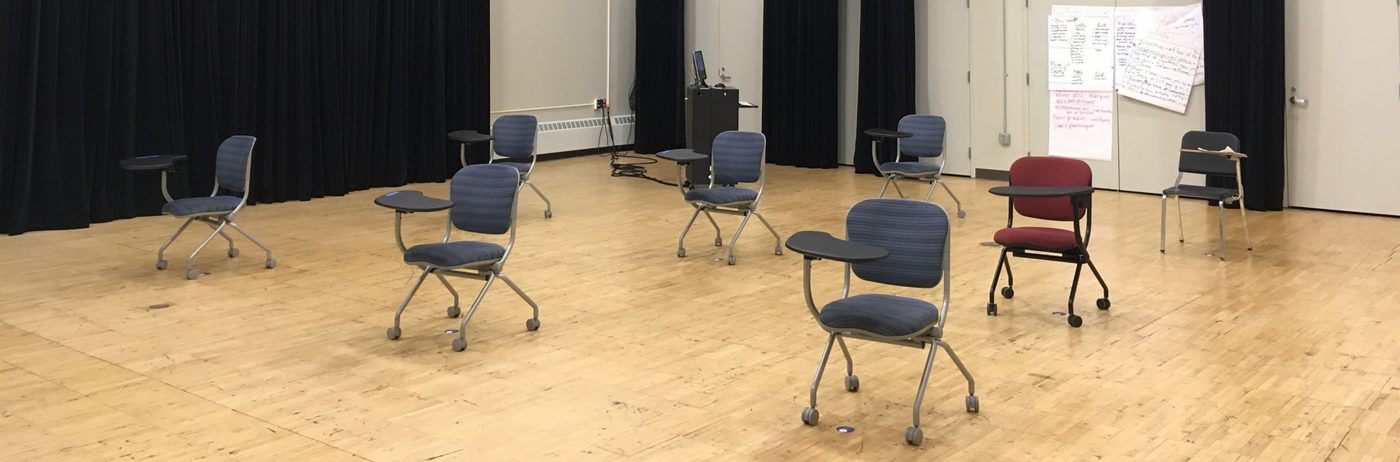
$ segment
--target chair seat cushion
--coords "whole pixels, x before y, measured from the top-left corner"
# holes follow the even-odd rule
[[[1001,245],[1006,247],[1025,248],[1044,251],[1061,252],[1076,249],[1077,244],[1074,232],[1070,230],[1056,228],[1038,227],[1015,227],[998,230],[994,235],[994,241]]]
[[[933,326],[938,320],[938,310],[933,304],[917,299],[892,295],[878,294],[862,294],[834,301],[826,305],[819,314],[819,322],[829,330],[840,331],[855,330],[886,337],[908,338],[923,333]]]
[[[474,241],[457,241],[457,242],[422,244],[411,247],[404,253],[404,262],[412,264],[425,264],[436,267],[458,267],[472,263],[493,263],[500,260],[505,254],[504,247],[493,243]]]
[[[714,188],[700,188],[687,191],[684,196],[685,200],[705,202],[711,204],[731,204],[751,202],[757,199],[758,193],[754,191],[747,189],[735,187],[718,187]]]
[[[1204,199],[1221,200],[1229,198],[1233,198],[1238,195],[1237,190],[1233,188],[1229,188],[1189,185],[1177,185],[1164,190],[1162,194],[1172,196],[1179,196]]]
[[[227,196],[215,196],[211,197],[197,197],[178,199],[162,206],[162,213],[167,213],[179,217],[183,217],[195,215],[206,215],[223,214],[234,211],[242,201],[241,197]]]
[[[939,166],[935,164],[919,162],[887,162],[880,165],[879,168],[882,172],[889,172],[898,173],[906,175],[925,175],[939,173]]]

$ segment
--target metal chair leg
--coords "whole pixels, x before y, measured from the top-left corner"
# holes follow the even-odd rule
[[[1082,320],[1074,311],[1074,302],[1077,292],[1077,287],[1082,271],[1084,262],[1076,263],[1074,276],[1072,282],[1067,305],[1067,320],[1071,327],[1080,327]]]
[[[930,186],[923,201],[926,202],[930,202],[931,197],[934,191],[936,190],[938,181],[935,180],[930,181]]]
[[[966,214],[958,198],[944,182],[943,183],[941,179],[936,182],[941,186],[942,186],[955,203],[957,210],[957,214],[959,218],[965,218]]]
[[[397,309],[394,316],[394,324],[386,332],[388,339],[395,340],[399,338],[401,334],[401,315],[424,281],[431,270],[425,266],[414,284]]]
[[[534,327],[528,330],[534,330],[538,328],[539,311],[538,306],[535,301],[531,298],[509,278],[502,274],[497,274],[497,277],[503,281],[532,308],[532,318],[535,322]],[[527,323],[527,328],[529,328],[529,323]]]
[[[728,265],[735,265],[737,260],[736,261],[735,251],[737,247],[738,240],[748,221],[753,212],[752,211],[748,211],[743,214],[743,218],[733,237],[730,242],[728,261]]]
[[[692,216],[683,229],[678,240],[678,246],[677,257],[684,257],[685,255],[684,240],[695,220],[703,210],[701,207],[696,206],[695,211]]]
[[[968,385],[968,396],[975,396],[975,382],[972,376],[956,354],[950,345],[945,341],[939,339],[935,341],[935,347],[943,347],[951,359],[965,377]],[[970,412],[976,412],[976,409],[969,409]]]
[[[1179,196],[1174,196],[1175,198],[1176,207],[1178,212],[1179,236],[1179,242],[1184,244],[1184,221],[1182,213],[1181,201],[1181,197]]]
[[[452,305],[448,309],[447,314],[449,318],[454,318],[460,315],[460,306],[459,302],[460,298],[458,293],[455,289],[441,273],[434,272],[434,274],[441,283],[452,295],[454,300]]]
[[[457,338],[453,340],[452,346],[453,350],[459,352],[465,350],[467,343],[465,336],[465,330],[469,321],[479,307],[492,284],[497,277],[494,273],[488,275],[484,285],[471,306],[461,320]]]
[[[1226,259],[1225,241],[1225,205],[1224,201],[1217,201],[1219,224],[1219,242],[1218,246],[1219,250],[1219,257],[1222,261]]]
[[[811,409],[817,408],[817,392],[834,343],[838,337],[834,333],[829,335],[829,338],[816,371],[814,379],[810,387],[810,398],[809,405]]]
[[[782,239],[771,225],[762,214],[755,210],[751,213],[758,217],[764,226],[768,229],[775,239],[775,255],[782,255]]]
[[[916,428],[920,427],[920,417],[923,399],[937,348],[930,347],[929,351],[914,404],[913,413],[913,427]]]
[[[1247,250],[1251,251],[1253,250],[1252,241],[1249,231],[1246,210],[1243,200],[1238,202],[1240,213],[1241,213],[1242,223],[1247,244]]]
[[[231,257],[235,257],[238,255],[238,251],[232,238],[225,232],[217,229],[217,221],[199,220],[211,228],[217,230],[219,235],[225,239],[228,244],[228,255]]]
[[[882,186],[881,190],[877,196],[877,198],[882,198],[886,190],[892,181],[894,177],[889,175],[885,175],[886,181]]]
[[[207,236],[204,240],[194,251],[188,258],[186,275],[187,279],[192,280],[197,279],[200,274],[194,268],[193,263],[198,254],[211,242],[214,237],[222,233],[222,228],[229,222],[225,221],[221,221],[220,223],[209,236]]]
[[[844,342],[844,338],[838,335],[836,339],[841,349],[846,361],[847,367],[847,376],[853,376],[853,360],[850,354],[847,346]]]
[[[902,190],[899,185],[897,180],[891,182],[891,183],[894,187],[900,198],[906,198],[906,197],[902,192]],[[894,177],[892,177],[893,181]]]
[[[1167,199],[1167,195],[1163,194],[1161,197],[1160,206],[1160,218],[1159,251],[1161,253],[1165,253],[1165,234]]]
[[[987,309],[987,314],[995,316],[997,313],[997,306],[995,297],[1001,273],[1004,267],[1007,267],[1007,249],[1003,248],[998,263],[991,286],[989,290]]]
[[[531,182],[527,180],[522,180],[523,183],[531,188],[546,204],[545,218],[552,218],[552,204],[548,198]]]
[[[236,231],[265,251],[266,257],[269,263],[267,267],[272,269],[274,260],[271,250],[248,232],[244,230],[235,222],[230,220],[226,222]]]
[[[708,220],[712,225],[715,231],[715,247],[723,246],[723,242],[722,237],[721,230],[716,221],[713,217],[708,211],[703,211]]]
[[[177,230],[158,250],[157,270],[164,270],[167,266],[167,261],[165,260],[163,255],[165,250],[176,240],[195,219],[193,218],[188,218]]]

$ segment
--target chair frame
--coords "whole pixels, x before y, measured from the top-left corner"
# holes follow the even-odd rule
[[[775,238],[774,255],[782,255],[782,239],[768,221],[757,209],[760,200],[761,200],[766,182],[766,136],[760,132],[752,132],[764,137],[764,146],[760,159],[760,172],[756,197],[751,201],[722,204],[713,204],[703,201],[687,201],[695,210],[679,236],[677,257],[686,257],[684,243],[685,239],[698,216],[703,213],[711,224],[715,231],[714,246],[719,247],[724,246],[721,229],[710,212],[743,217],[730,242],[727,263],[734,266],[737,262],[735,251],[740,236],[751,216],[757,216],[762,223]],[[676,169],[678,179],[677,186],[684,198],[685,193],[697,188],[686,180],[684,168],[689,168],[688,163],[684,164],[677,162]],[[711,154],[710,171],[710,181],[706,188],[731,185],[717,185],[715,181],[715,162]]]
[[[465,331],[468,323],[481,304],[494,281],[499,279],[504,282],[532,308],[532,317],[526,321],[527,330],[534,331],[540,327],[538,304],[507,276],[503,274],[504,265],[511,253],[515,242],[517,222],[516,217],[521,186],[517,184],[512,200],[509,236],[504,253],[500,259],[472,262],[461,265],[444,267],[425,263],[407,263],[422,268],[419,276],[395,312],[393,326],[387,329],[386,336],[391,340],[397,340],[401,334],[401,317],[406,308],[429,274],[433,274],[453,296],[453,303],[447,310],[448,318],[455,318],[461,314],[459,294],[444,276],[478,280],[486,282],[461,320],[457,335],[452,344],[454,351],[464,351],[467,345]],[[401,253],[406,255],[408,249],[402,238],[402,217],[406,214],[417,212],[396,209],[394,226],[396,243]],[[449,209],[444,234],[441,243],[449,243],[454,226]]]
[[[1248,251],[1253,251],[1252,239],[1249,232],[1242,180],[1241,156],[1228,156],[1234,165],[1235,173],[1234,177],[1236,185],[1235,195],[1224,200],[1217,200],[1219,224],[1218,256],[1222,261],[1226,259],[1226,246],[1225,227],[1226,205],[1237,202],[1241,217]],[[1178,214],[1179,234],[1179,242],[1184,244],[1184,224],[1181,205],[1181,194],[1167,194],[1165,189],[1161,196],[1160,210],[1161,214],[1159,240],[1159,253],[1166,253],[1166,243],[1167,201],[1169,195],[1175,199]],[[1171,188],[1176,188],[1180,186],[1185,172],[1178,171],[1176,179]],[[1185,197],[1196,199],[1216,200],[1212,198],[1193,197],[1189,195]]]
[[[1003,267],[1006,272],[1008,283],[1002,290],[1002,296],[1009,299],[1014,297],[1014,279],[1008,254],[1016,257],[1049,261],[1072,263],[1076,265],[1067,304],[1067,320],[1070,326],[1077,328],[1082,325],[1082,318],[1074,312],[1074,300],[1077,293],[1077,287],[1083,267],[1087,265],[1103,290],[1103,297],[1095,301],[1099,310],[1108,310],[1111,305],[1108,286],[1093,262],[1087,250],[1092,231],[1092,192],[1068,196],[1073,216],[1079,217],[1082,209],[1084,217],[1073,220],[1073,227],[1076,243],[1075,248],[1064,252],[1050,252],[1027,248],[1002,246],[996,271],[988,294],[987,315],[996,316],[998,312],[996,301],[997,288]],[[1015,197],[1008,197],[1008,215],[1006,228],[1012,228],[1016,212],[1014,207]],[[1081,219],[1085,222],[1081,228]]]
[[[840,330],[826,326],[820,321],[820,310],[813,299],[811,269],[813,261],[821,258],[804,255],[803,264],[803,280],[804,298],[810,314],[820,327],[829,334],[826,344],[809,389],[809,407],[803,410],[803,421],[809,425],[816,425],[819,415],[816,411],[818,390],[834,344],[839,346],[846,362],[846,387],[848,392],[856,392],[859,388],[858,378],[854,373],[853,359],[845,342],[846,338],[870,341],[922,349],[929,348],[913,406],[912,425],[906,432],[906,443],[919,446],[923,439],[920,423],[922,405],[936,352],[939,347],[943,348],[967,381],[968,393],[965,403],[967,412],[974,413],[979,412],[980,404],[975,392],[975,380],[952,348],[943,338],[943,331],[946,323],[951,296],[951,282],[950,261],[952,232],[950,228],[945,236],[941,262],[942,274],[942,302],[939,306],[939,317],[934,326],[916,335],[905,337],[890,337],[857,330]],[[852,264],[843,262],[843,285],[840,298],[844,299],[850,296]],[[946,210],[937,204],[931,204],[938,208],[946,214]]]
[[[158,250],[157,270],[167,269],[168,263],[164,256],[165,251],[192,223],[199,222],[208,226],[213,230],[188,257],[185,276],[189,280],[195,280],[203,273],[195,269],[193,262],[199,253],[217,236],[224,238],[228,244],[227,256],[233,258],[240,254],[231,237],[224,230],[225,226],[230,227],[262,249],[266,253],[265,267],[272,270],[277,264],[269,248],[237,224],[234,218],[245,206],[248,200],[251,181],[251,170],[252,154],[257,141],[256,137],[249,137],[253,139],[243,166],[244,180],[240,202],[234,210],[227,212],[204,212],[185,216],[186,220],[177,230]],[[161,170],[161,190],[168,204],[175,202],[168,190],[168,170]],[[221,188],[216,174],[215,181],[209,197],[217,196]]]
[[[552,218],[552,203],[542,192],[539,188],[530,181],[530,175],[532,174],[538,159],[538,155],[536,151],[538,132],[538,125],[536,125],[536,132],[532,140],[529,168],[527,170],[519,172],[521,183],[530,187],[546,204],[546,208],[544,215],[546,219]],[[497,154],[494,147],[495,143],[494,136],[489,143],[490,147],[490,155],[488,159],[488,164],[494,163],[498,160],[517,160],[519,159]],[[465,149],[468,143],[463,142],[459,142],[459,159],[462,167],[465,168],[468,164],[466,157]]]
[[[966,213],[956,195],[946,184],[941,181],[941,177],[946,160],[947,153],[940,147],[940,153],[937,157],[938,171],[920,174],[909,174],[897,171],[888,171],[881,169],[881,163],[878,156],[878,145],[885,141],[872,136],[871,151],[872,160],[877,172],[886,178],[877,198],[884,197],[886,190],[890,185],[894,186],[901,199],[906,197],[898,185],[899,180],[930,184],[923,201],[928,203],[937,186],[941,185],[956,204],[958,218],[965,218]],[[900,145],[900,139],[895,138],[895,158],[893,162],[902,162],[902,149]],[[912,114],[904,117],[916,116],[922,114]],[[946,134],[943,140],[946,148]],[[923,157],[915,157],[917,161]]]

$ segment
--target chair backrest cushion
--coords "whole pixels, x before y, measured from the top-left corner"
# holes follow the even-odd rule
[[[217,151],[215,171],[216,179],[220,188],[243,194],[249,173],[251,154],[257,138],[246,135],[235,135],[227,138],[221,143]]]
[[[935,115],[916,115],[906,115],[898,122],[898,131],[910,133],[911,137],[899,139],[898,144],[901,154],[916,157],[936,157],[943,154],[946,129],[946,122],[943,117]]]
[[[1216,155],[1181,152],[1179,159],[1179,172],[1235,177],[1236,174],[1234,160]],[[1198,149],[1218,151],[1228,147],[1236,151],[1240,151],[1240,141],[1234,134],[1223,132],[1189,131],[1182,136],[1180,149]]]
[[[534,155],[538,122],[536,117],[532,115],[507,115],[499,117],[493,124],[492,131],[492,145],[496,154],[513,159],[528,158]]]
[[[932,288],[941,282],[944,256],[949,230],[947,213],[938,205],[926,202],[902,199],[867,199],[853,206],[847,217],[847,240],[881,247],[889,251],[889,256],[876,262],[853,264],[852,271],[862,279],[880,283],[909,287]]]
[[[714,138],[711,151],[714,180],[716,184],[732,184],[756,182],[761,177],[765,154],[766,138],[762,133],[730,130],[720,133]]]
[[[1092,171],[1086,162],[1076,159],[1053,157],[1021,157],[1010,166],[1010,186],[1092,186]],[[1074,221],[1083,216],[1085,210],[1081,209],[1076,215],[1069,197],[1037,198],[1022,197],[1013,199],[1013,205],[1017,213],[1028,217],[1058,221]]]
[[[460,169],[452,178],[450,192],[452,202],[451,217],[453,225],[460,229],[472,232],[490,234],[504,234],[511,229],[519,184],[519,171],[507,165],[491,164],[475,164]]]

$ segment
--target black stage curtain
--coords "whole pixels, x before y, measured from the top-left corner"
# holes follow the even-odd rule
[[[307,199],[372,187],[447,179],[458,167],[456,148],[446,143],[446,131],[489,128],[489,2],[441,0],[416,2],[259,0],[226,1],[134,0],[73,1],[17,0],[0,4],[0,197],[0,230],[13,235],[31,230],[83,227],[91,223],[158,212],[162,202],[156,172],[129,173],[119,168],[119,160],[137,155],[188,154],[187,175],[175,176],[173,190],[202,196],[212,188],[215,148],[228,135],[247,134],[259,137],[253,156],[252,199],[261,202]]]
[[[839,121],[837,116],[838,32],[838,13],[841,5],[835,0],[764,0],[763,24],[763,85],[764,105],[762,127],[767,139],[767,160],[772,163],[817,168],[833,168],[837,166],[838,133]]]
[[[1250,156],[1242,165],[1247,208],[1258,210],[1281,210],[1283,205],[1285,142],[1285,27],[1284,2],[1280,0],[1206,0],[1203,4],[1206,77],[1206,126],[1208,130],[1234,133],[1241,139],[1240,149]],[[1235,186],[1232,180],[1208,179],[1209,184],[1220,186]]]
[[[639,153],[653,153],[685,146],[684,86],[687,78],[685,64],[688,55],[684,48],[684,0],[645,0],[636,2],[636,63],[632,105],[636,119],[634,150]]]
[[[861,0],[858,94],[854,163],[858,173],[877,173],[870,155],[870,139],[862,133],[869,128],[895,128],[900,118],[915,112],[915,15],[914,0]],[[880,154],[882,162],[894,160],[893,143],[887,143]]]

